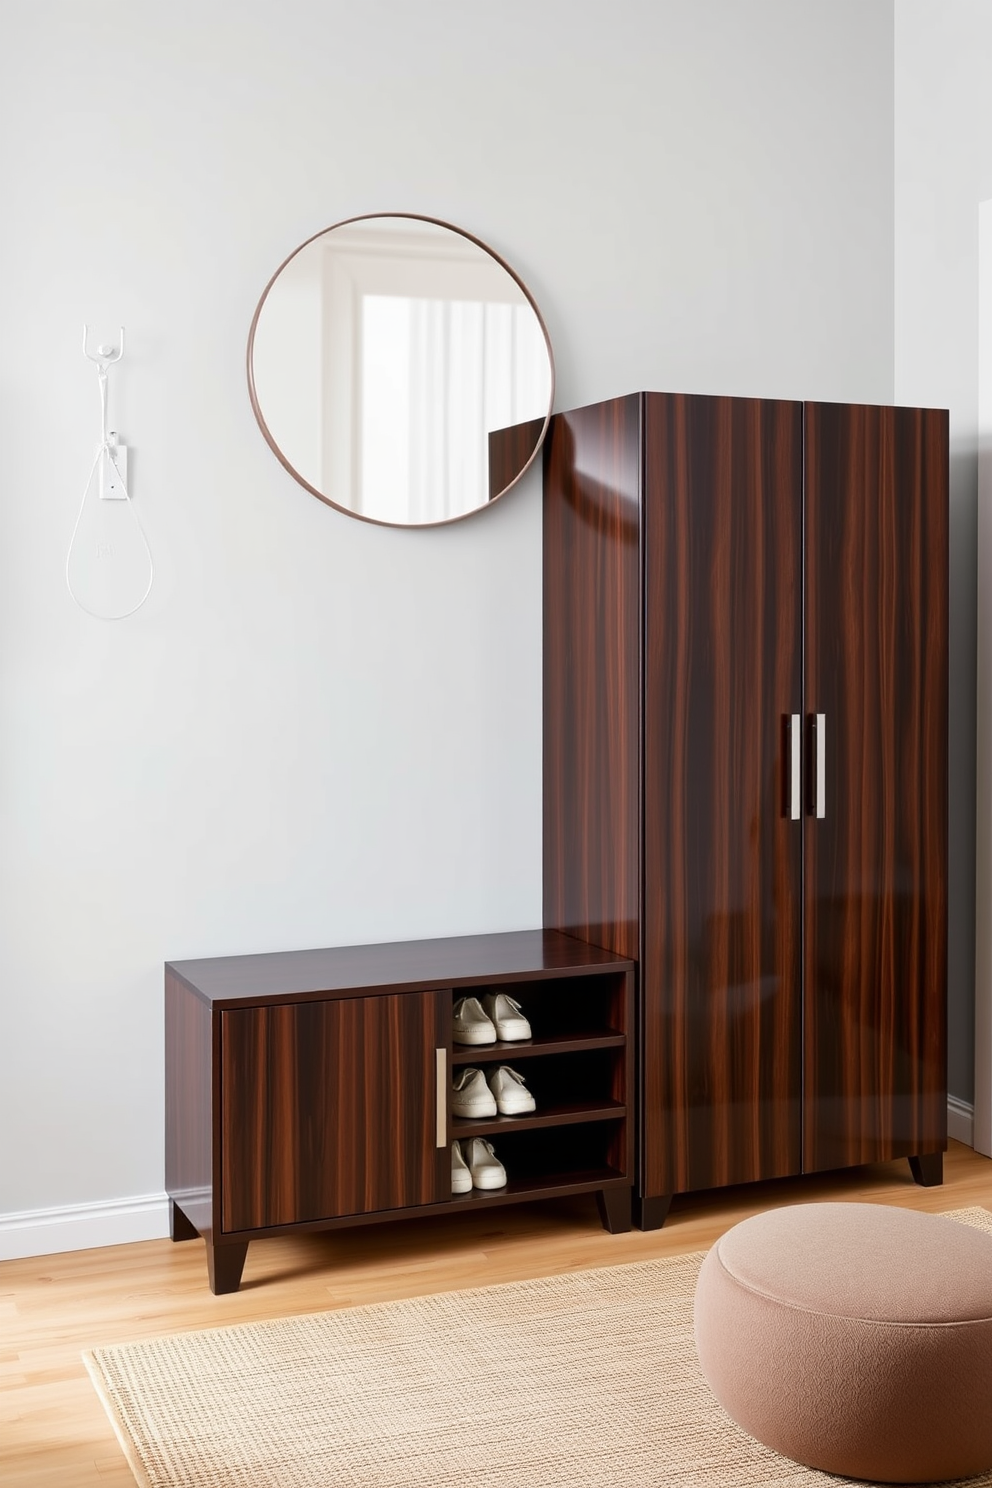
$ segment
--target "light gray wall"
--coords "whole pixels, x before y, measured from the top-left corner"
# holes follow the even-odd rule
[[[509,0],[488,7],[455,0],[172,1],[41,0],[5,15],[0,60],[2,271],[0,278],[0,988],[0,1212],[156,1192],[162,1188],[161,962],[168,958],[526,927],[541,921],[540,489],[536,477],[488,512],[448,529],[403,534],[343,518],[296,487],[264,446],[247,403],[243,362],[248,323],[266,278],[294,245],[335,219],[369,210],[412,210],[447,218],[483,237],[515,265],[542,304],[557,351],[560,407],[642,387],[880,402],[892,399],[892,0],[613,0]],[[125,323],[129,350],[114,379],[112,421],[133,448],[132,485],[156,558],[157,583],[143,611],[118,625],[87,619],[68,598],[61,568],[99,427],[95,379],[79,348],[84,319],[101,341]]]
[[[949,407],[951,440],[949,1004],[949,1084],[951,1092],[969,1103],[973,1098],[975,887],[975,698],[978,317],[978,203],[992,196],[992,9],[984,0],[899,0],[895,8],[895,387],[897,402]]]

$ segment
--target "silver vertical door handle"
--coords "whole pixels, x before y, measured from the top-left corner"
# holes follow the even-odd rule
[[[819,819],[824,819],[826,814],[825,785],[826,770],[825,765],[826,742],[825,735],[825,714],[818,713],[813,716],[814,767],[815,771],[813,813]]]
[[[789,775],[787,797],[787,814],[790,820],[799,820],[801,815],[801,716],[797,713],[789,714],[787,723],[788,741]]]
[[[447,1143],[447,1067],[446,1048],[439,1046],[436,1050],[436,1148],[444,1148]]]

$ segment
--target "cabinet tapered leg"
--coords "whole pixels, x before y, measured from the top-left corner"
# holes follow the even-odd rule
[[[941,1185],[943,1181],[942,1165],[943,1161],[943,1152],[937,1152],[923,1155],[910,1156],[908,1160],[914,1180],[919,1185],[927,1187]]]
[[[642,1230],[654,1230],[662,1227],[668,1215],[673,1195],[667,1194],[651,1196],[641,1196],[634,1193],[633,1198],[633,1223]]]
[[[208,1241],[207,1247],[208,1277],[211,1291],[216,1295],[236,1292],[239,1288],[248,1247],[247,1242],[238,1242],[215,1245]]]
[[[181,1208],[176,1204],[175,1200],[170,1199],[170,1231],[171,1239],[175,1242],[179,1242],[197,1238],[198,1232]]]
[[[600,1190],[596,1192],[596,1199],[600,1217],[604,1228],[611,1233],[621,1233],[629,1231],[632,1227],[631,1210],[631,1187]]]

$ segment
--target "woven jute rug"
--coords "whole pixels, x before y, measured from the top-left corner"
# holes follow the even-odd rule
[[[141,1488],[668,1488],[748,1488],[753,1485],[811,1488],[852,1481],[799,1467],[747,1437],[718,1407],[698,1369],[692,1335],[692,1296],[702,1255],[694,1254],[531,1281],[169,1337],[150,1342],[93,1351],[84,1358]],[[950,1216],[992,1232],[992,1213],[975,1207]],[[992,1488],[992,1472],[968,1482]]]

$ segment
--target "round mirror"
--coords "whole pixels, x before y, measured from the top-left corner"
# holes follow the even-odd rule
[[[366,216],[339,223],[305,242],[288,257],[267,285],[253,319],[248,344],[248,380],[252,406],[266,440],[291,474],[320,500],[366,520],[391,525],[433,525],[458,519],[489,504],[517,481],[536,456],[549,421],[554,389],[553,357],[547,332],[532,296],[509,266],[470,234],[432,219],[399,214]]]

